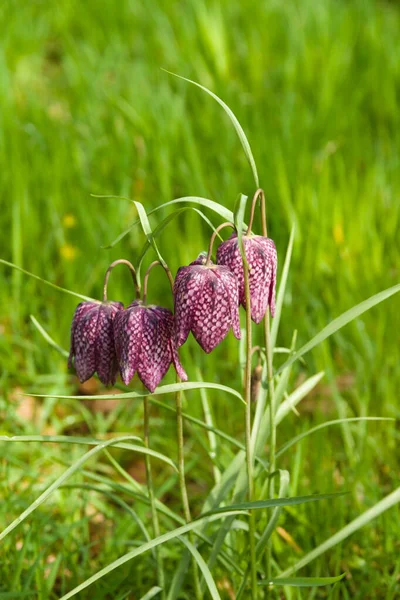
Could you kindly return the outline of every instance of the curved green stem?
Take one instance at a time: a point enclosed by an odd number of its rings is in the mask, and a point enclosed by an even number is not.
[[[185,479],[184,452],[183,425],[182,402],[182,392],[178,391],[176,394],[176,407],[177,429],[178,453],[178,466],[180,490],[181,496],[185,519],[187,523],[191,522],[191,515]],[[192,557],[192,567],[194,586],[195,596],[196,600],[202,600],[203,596],[201,590],[197,563],[194,557]],[[195,541],[193,532],[189,532],[189,538],[192,544],[195,545]]]
[[[160,537],[160,530],[153,484],[150,455],[145,454],[145,462],[147,485],[150,503],[154,537]],[[159,587],[162,589],[162,596],[163,600],[166,598],[165,581],[165,577],[161,552],[161,548],[156,548],[157,578]],[[144,409],[144,444],[146,448],[149,448],[149,408],[148,397],[144,397],[143,401]]]
[[[251,308],[249,278],[249,268],[245,257],[243,261],[246,304],[246,357],[245,380],[245,399],[246,403],[245,416],[246,463],[247,467],[248,491],[248,499],[250,503],[253,499],[254,488],[253,481],[253,459],[251,445],[251,375],[252,341]],[[250,510],[249,523],[250,570],[251,572],[251,594],[252,600],[256,600],[257,596],[257,577],[256,562],[255,539],[255,523],[254,512]]]

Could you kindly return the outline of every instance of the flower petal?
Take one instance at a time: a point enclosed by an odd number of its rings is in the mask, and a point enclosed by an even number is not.
[[[123,304],[115,302],[104,305],[100,308],[98,317],[95,350],[95,360],[96,368],[100,381],[105,385],[111,385],[115,383],[118,370],[115,347],[113,327],[113,323],[116,313],[123,309]]]
[[[126,310],[117,312],[114,319],[114,335],[117,358],[121,377],[124,383],[128,385],[138,368],[142,341],[143,325],[143,320],[145,309],[139,302],[133,302]]]
[[[168,370],[172,360],[170,346],[170,342],[173,331],[173,315],[169,310],[159,307],[146,307],[143,311],[143,323],[142,340],[138,365],[138,373],[139,377],[145,386],[153,393]]]

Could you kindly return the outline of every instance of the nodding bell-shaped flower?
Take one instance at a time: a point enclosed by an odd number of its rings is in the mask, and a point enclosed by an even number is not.
[[[190,331],[206,353],[210,353],[225,337],[232,327],[235,338],[240,339],[240,327],[238,307],[238,286],[236,278],[227,267],[213,264],[208,256],[201,254],[196,260],[189,265],[179,269],[174,282],[175,320],[176,342],[179,348],[186,340]],[[210,248],[213,246],[211,239]]]
[[[277,254],[274,242],[269,238],[257,235],[245,234],[242,238],[245,253],[249,267],[249,279],[251,310],[251,318],[256,323],[260,323],[269,307],[272,317],[275,312],[275,297],[277,262]],[[227,266],[236,277],[239,285],[239,303],[246,309],[243,263],[238,241],[237,234],[233,233],[227,241],[221,243],[217,251],[217,264]]]
[[[71,329],[71,342],[68,367],[72,368],[73,362],[79,380],[82,384],[97,372],[101,382],[106,385],[114,385],[118,371],[114,342],[113,322],[117,313],[123,309],[123,305],[119,302],[105,302],[101,303],[91,302],[82,302],[76,307]]]
[[[143,291],[143,301],[138,299],[131,303],[126,310],[119,312],[114,322],[115,346],[121,377],[126,385],[130,382],[136,372],[142,382],[152,394],[167,372],[172,363],[181,381],[187,381],[187,376],[179,360],[174,333],[174,320],[172,312],[168,309],[153,305],[146,305],[147,285],[150,271],[154,266],[161,265],[168,276],[172,287],[173,283],[171,273],[165,264],[155,261],[148,268],[144,278]]]
[[[114,321],[114,327],[116,350],[121,377],[126,385],[130,382],[136,372],[142,382],[150,392],[154,391],[168,370],[171,364],[173,364],[180,379],[187,381],[187,376],[179,360],[174,338],[174,321],[172,313],[168,309],[157,306],[147,306],[137,299],[126,310],[119,312]]]

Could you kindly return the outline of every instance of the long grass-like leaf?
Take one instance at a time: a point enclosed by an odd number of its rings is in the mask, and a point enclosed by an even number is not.
[[[153,393],[153,395],[162,395],[181,391],[185,392],[189,390],[200,389],[202,388],[213,389],[227,393],[236,397],[244,403],[244,401],[240,393],[230,387],[210,382],[181,382],[183,383],[167,384],[169,385],[159,386]],[[47,398],[47,397],[63,399],[101,400],[118,399],[124,400],[137,398],[141,398],[148,396],[148,392],[139,392],[131,391],[121,394],[114,394],[79,396],[75,396],[52,394],[28,394],[33,397]]]
[[[233,222],[234,218],[233,212],[217,202],[205,198],[194,196],[188,196],[172,200],[162,204],[150,210],[147,214],[148,216],[162,209],[175,204],[188,203],[197,204],[203,207],[211,210],[227,221]],[[125,230],[109,244],[102,248],[108,249],[113,247],[127,235],[131,232],[132,229],[140,223],[140,219],[137,219]],[[109,195],[104,196],[94,196],[101,198],[119,198],[119,196]]]
[[[321,494],[281,498],[275,498],[266,500],[262,500],[250,502],[245,502],[233,504],[211,510],[206,513],[201,514],[199,518],[204,518],[204,517],[231,511],[245,511],[282,506],[289,506],[329,499],[333,499],[343,495],[347,492],[334,492],[336,493]]]
[[[276,373],[279,373],[288,366],[297,360],[306,353],[346,325],[360,316],[367,311],[400,291],[400,283],[371,297],[350,309],[331,322],[309,341],[297,351],[278,369]]]
[[[332,420],[318,425],[299,435],[293,438],[279,449],[276,453],[276,459],[285,452],[291,447],[298,442],[308,436],[322,429],[338,424],[363,421],[396,421],[392,418],[380,417],[355,417],[353,418],[348,418]]]
[[[193,530],[202,525],[204,521],[210,522],[224,517],[221,515],[215,515],[213,516],[199,519],[160,536],[141,546],[130,551],[108,565],[80,584],[72,590],[60,598],[59,600],[66,600],[74,596],[114,570],[136,557],[160,545],[177,538],[188,532]],[[238,512],[228,513],[229,514],[238,514]]]
[[[355,532],[372,521],[385,511],[391,508],[400,502],[400,487],[394,491],[337,532],[307,554],[291,567],[279,573],[279,578],[284,578],[288,577],[295,572],[305,566],[325,552],[338,544]]]
[[[55,491],[89,459],[100,452],[105,448],[114,444],[133,439],[136,439],[136,436],[122,436],[117,438],[100,443],[97,447],[93,448],[79,459],[72,465],[59,477],[22,513],[4,530],[0,534],[0,540],[3,539],[35,510]],[[161,458],[166,462],[173,465],[172,461],[168,458],[158,453],[143,447],[131,445],[130,449],[142,453],[146,453],[156,457]]]
[[[182,76],[176,74],[165,69],[162,69],[167,73],[192,84],[203,90],[218,102],[222,107],[229,117],[237,133],[252,171],[256,188],[260,188],[258,174],[256,165],[249,142],[236,116],[226,103],[214,93],[204,86],[194,81]]]
[[[318,587],[322,586],[331,585],[338,582],[344,578],[345,573],[338,576],[328,577],[307,577],[289,578],[285,578],[281,577],[272,579],[269,581],[266,580],[258,583],[261,586],[265,586],[269,585],[280,586],[308,587]]]
[[[158,586],[154,586],[143,596],[142,596],[140,600],[150,600],[160,593],[162,590],[162,588]]]
[[[177,538],[186,546],[192,555],[195,559],[203,575],[211,596],[215,600],[221,600],[219,593],[214,580],[210,571],[206,563],[199,552],[192,543],[183,537]]]
[[[40,324],[37,320],[33,315],[30,315],[30,318],[33,324],[39,332],[48,343],[51,347],[52,347],[63,356],[68,359],[69,353],[69,352],[61,347],[60,345],[56,343]]]
[[[283,303],[286,287],[290,266],[292,254],[295,230],[294,224],[291,231],[288,245],[279,286],[276,303],[275,311],[275,315],[272,321],[270,341],[272,349],[275,349],[276,342],[280,321]]]
[[[99,302],[99,301],[89,297],[80,294],[59,286],[47,280],[46,280],[39,276],[28,271],[13,263],[0,259],[0,263],[19,271],[32,278],[33,278],[46,285],[64,293],[71,295],[86,301],[95,302]]]

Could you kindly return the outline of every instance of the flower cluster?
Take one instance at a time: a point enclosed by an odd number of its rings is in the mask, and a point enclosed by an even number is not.
[[[231,328],[236,338],[240,339],[239,305],[247,308],[244,278],[243,261],[236,232],[218,247],[216,265],[211,260],[212,246],[217,233],[225,224],[218,228],[211,238],[208,256],[202,253],[195,261],[179,269],[174,282],[168,270],[164,265],[172,285],[174,300],[174,315],[166,308],[146,304],[146,291],[148,275],[152,267],[160,263],[156,261],[149,268],[144,279],[144,294],[141,300],[134,269],[128,261],[123,260],[115,261],[107,270],[104,288],[103,302],[82,302],[76,309],[71,330],[71,346],[69,358],[69,368],[73,362],[79,381],[84,382],[96,373],[105,385],[114,385],[118,371],[127,386],[137,371],[140,380],[150,392],[154,391],[172,364],[181,380],[187,381],[187,376],[179,360],[178,348],[184,344],[190,332],[205,352],[210,353],[226,336]],[[242,236],[243,248],[248,266],[251,319],[259,324],[268,309],[274,317],[277,256],[274,242],[266,236],[252,235],[250,223],[247,233]],[[137,289],[137,298],[125,310],[121,302],[108,302],[106,293],[108,278],[112,268],[121,263],[128,265],[132,273]]]

